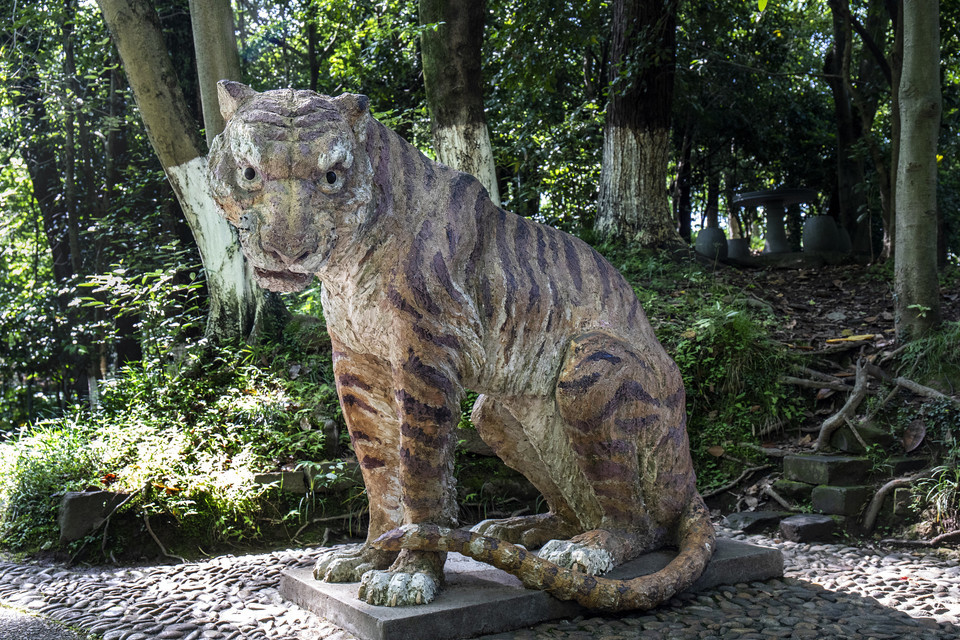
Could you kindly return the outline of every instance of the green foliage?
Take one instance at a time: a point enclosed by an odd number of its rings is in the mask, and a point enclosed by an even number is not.
[[[313,494],[285,506],[283,497],[254,483],[255,473],[294,466],[301,461],[320,461],[336,453],[337,443],[327,443],[322,425],[340,413],[332,378],[329,342],[321,322],[306,320],[290,323],[290,330],[279,343],[258,346],[183,342],[202,317],[196,302],[197,287],[189,276],[178,282],[178,253],[171,252],[172,267],[147,274],[132,274],[121,267],[96,280],[92,289],[101,299],[89,298],[87,303],[121,316],[135,310],[140,318],[145,357],[122,368],[115,377],[102,381],[98,408],[74,407],[62,418],[28,428],[0,447],[4,472],[0,481],[0,542],[13,549],[53,545],[56,539],[55,513],[63,491],[92,485],[139,493],[132,506],[144,513],[168,516],[178,523],[182,536],[204,544],[258,538],[265,522],[301,517],[317,507]]]
[[[908,376],[921,381],[925,384],[929,383],[950,390],[960,384],[960,322],[948,322],[942,325],[940,329],[926,336],[912,341],[907,344],[901,360]]]
[[[13,549],[50,548],[60,535],[56,520],[56,509],[64,492],[83,490],[86,486],[97,482],[97,472],[101,464],[103,451],[91,442],[89,433],[81,425],[68,421],[56,423],[43,423],[32,429],[23,431],[18,438],[0,444],[0,542]]]
[[[936,400],[924,404],[917,413],[926,425],[926,439],[931,445],[940,464],[933,469],[931,476],[920,481],[917,492],[922,509],[926,509],[932,512],[933,520],[940,532],[952,531],[960,528],[960,411],[957,406],[948,400]]]

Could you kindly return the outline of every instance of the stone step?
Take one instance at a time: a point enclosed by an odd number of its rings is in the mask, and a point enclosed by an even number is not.
[[[843,425],[832,434],[830,441],[831,447],[844,452],[855,454],[863,454],[867,452],[864,447],[848,425]],[[875,446],[888,451],[897,440],[888,430],[866,425],[857,426],[857,432],[868,446]]]
[[[825,514],[831,515],[854,516],[859,514],[875,492],[871,486],[862,485],[850,486],[818,485],[812,489],[811,502],[813,510]]]
[[[800,543],[811,542],[828,542],[833,541],[838,529],[836,520],[827,515],[804,514],[789,517],[780,522],[780,532],[782,537],[787,540]]]
[[[814,485],[857,485],[863,483],[870,471],[872,464],[867,458],[851,456],[839,456],[812,454],[797,454],[784,457],[784,477],[788,480],[803,482]]]
[[[780,478],[773,483],[773,488],[779,495],[788,500],[795,502],[809,502],[815,485],[797,481]]]

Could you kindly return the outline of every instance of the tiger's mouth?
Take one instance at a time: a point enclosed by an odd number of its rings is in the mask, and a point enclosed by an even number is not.
[[[288,271],[272,271],[254,267],[255,276],[258,283],[266,289],[276,292],[295,292],[303,290],[313,280],[313,274],[309,273],[299,273]]]

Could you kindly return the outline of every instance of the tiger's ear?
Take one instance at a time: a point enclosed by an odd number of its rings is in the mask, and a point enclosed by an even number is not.
[[[355,133],[359,141],[364,143],[366,136],[366,127],[367,121],[370,117],[369,106],[369,98],[364,95],[346,93],[331,99],[331,101],[337,109],[344,117]]]
[[[256,92],[249,87],[241,83],[228,80],[220,80],[217,84],[219,102],[220,110],[225,122],[229,121],[243,102],[256,95]]]

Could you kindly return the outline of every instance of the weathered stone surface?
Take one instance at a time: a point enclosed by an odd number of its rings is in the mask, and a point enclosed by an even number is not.
[[[837,529],[837,525],[834,519],[825,515],[802,514],[787,518],[781,521],[780,526],[781,534],[785,539],[796,542],[831,541]]]
[[[830,446],[838,450],[854,454],[864,454],[866,451],[849,426],[845,425],[835,431],[831,437]],[[889,431],[867,425],[857,426],[857,432],[868,446],[878,446],[887,451],[894,444],[895,438]]]
[[[887,461],[891,468],[890,473],[894,476],[899,476],[921,470],[930,465],[930,459],[924,456],[904,455],[893,456]]]
[[[872,494],[872,486],[847,486],[819,485],[813,489],[811,499],[812,506],[815,511],[825,514],[851,516],[859,514]]]
[[[847,456],[812,455],[789,455],[784,458],[784,475],[786,479],[812,484],[849,485],[861,484],[864,479],[869,472],[871,465],[867,458]]]
[[[780,495],[786,499],[796,501],[808,502],[811,497],[812,491],[815,485],[797,481],[781,478],[774,482],[773,489]]]
[[[791,515],[787,512],[773,511],[755,511],[747,512],[733,513],[725,516],[725,525],[733,529],[749,533],[777,526],[782,519]]]
[[[308,489],[305,476],[303,471],[285,471],[256,474],[253,481],[258,484],[265,485],[275,484],[283,491],[293,493],[306,493]]]
[[[516,577],[458,554],[450,553],[445,567],[446,589],[430,604],[405,607],[380,607],[370,605],[357,599],[357,583],[333,584],[314,580],[309,570],[291,570],[284,573],[280,588],[281,595],[298,605],[315,613],[365,640],[388,640],[414,638],[421,640],[449,640],[510,631],[557,618],[573,618],[589,612],[575,603],[559,601],[546,593],[523,588]],[[748,583],[782,577],[784,560],[779,550],[721,538],[717,540],[717,550],[703,575],[687,592],[698,592],[718,585]],[[655,572],[665,566],[676,554],[658,550],[614,569],[607,577],[626,579]]]
[[[82,538],[95,530],[112,511],[118,505],[130,494],[107,491],[87,491],[85,492],[67,492],[62,498],[58,518],[61,544]]]

